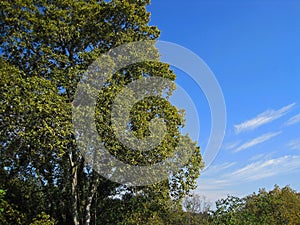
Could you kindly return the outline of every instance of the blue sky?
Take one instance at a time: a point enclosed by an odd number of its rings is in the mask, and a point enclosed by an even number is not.
[[[214,161],[202,174],[198,181],[197,193],[204,195],[212,202],[229,194],[237,196],[242,196],[256,192],[261,188],[271,189],[276,184],[282,186],[289,185],[300,192],[300,53],[300,2],[288,0],[283,1],[269,0],[230,0],[226,1],[208,0],[188,0],[184,1],[164,0],[153,0],[148,9],[151,13],[151,20],[150,24],[158,26],[161,31],[160,40],[173,42],[188,48],[202,58],[214,73],[222,89],[226,103],[227,115],[227,127],[223,145]],[[178,75],[177,83],[187,91],[197,108],[200,124],[200,136],[198,140],[203,152],[208,140],[211,126],[209,107],[204,94],[183,72],[175,70]],[[187,116],[187,130],[193,136],[196,128],[194,118]]]

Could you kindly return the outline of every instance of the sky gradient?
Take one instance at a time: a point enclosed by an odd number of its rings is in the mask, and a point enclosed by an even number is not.
[[[250,1],[237,0],[221,1],[212,0],[208,1],[196,0],[179,1],[169,0],[153,0],[148,9],[151,13],[150,25],[156,25],[162,32],[159,40],[173,42],[188,48],[202,58],[214,73],[222,89],[226,103],[227,115],[227,127],[223,145],[214,161],[202,174],[198,181],[197,193],[205,196],[212,202],[227,195],[243,196],[256,192],[261,188],[272,189],[275,184],[282,186],[288,185],[300,192],[300,53],[300,1],[278,1],[274,0]],[[200,125],[200,136],[197,140],[203,152],[208,141],[211,125],[209,108],[204,94],[186,74],[174,68],[178,76],[176,82],[187,91],[197,108]],[[187,115],[187,124],[186,131],[191,133],[193,138],[195,120]]]

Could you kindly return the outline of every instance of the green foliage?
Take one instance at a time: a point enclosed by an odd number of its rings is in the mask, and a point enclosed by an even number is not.
[[[29,224],[32,225],[53,225],[55,224],[54,221],[51,220],[50,216],[43,212],[41,214],[37,215],[37,217],[33,219],[33,222]]]
[[[292,224],[300,224],[300,197],[299,193],[298,193],[287,186],[282,189],[275,185],[275,188],[268,192],[263,189],[260,190],[257,194],[255,193],[246,197],[242,199],[235,197],[230,196],[217,202],[217,209],[214,213],[213,219],[215,224],[250,224],[259,225],[263,224],[267,225]]]
[[[13,224],[20,225],[25,225],[26,223],[26,215],[23,214],[18,211],[16,206],[8,203],[6,199],[6,191],[0,189],[0,225],[9,225]]]
[[[216,204],[217,209],[214,213],[214,224],[226,224],[231,225],[236,224],[240,224],[241,220],[240,213],[241,210],[244,205],[243,199],[241,199],[237,197],[232,196],[228,196],[226,199],[222,199],[217,201]]]
[[[248,221],[254,224],[296,224],[300,223],[300,197],[299,193],[298,193],[287,186],[281,189],[277,185],[272,191],[267,192],[263,189],[258,192],[258,194],[254,194],[247,197],[246,196],[245,215],[250,215]]]

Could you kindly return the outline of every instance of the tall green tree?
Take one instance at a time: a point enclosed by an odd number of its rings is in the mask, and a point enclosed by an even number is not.
[[[171,174],[169,179],[149,186],[139,187],[131,187],[113,182],[101,176],[86,163],[77,145],[72,123],[72,107],[77,86],[88,67],[101,55],[125,43],[146,40],[156,40],[159,36],[159,29],[149,25],[150,14],[145,10],[150,0],[60,0],[56,1],[44,0],[6,0],[0,2],[0,41],[1,67],[0,130],[1,176],[0,188],[6,189],[10,201],[21,204],[21,212],[28,215],[28,222],[44,211],[61,224],[83,225],[96,224],[110,224],[101,222],[102,215],[106,215],[111,224],[117,224],[113,219],[118,218],[118,224],[142,224],[137,220],[141,215],[151,221],[164,221],[173,204],[180,204],[181,199],[195,186],[195,181],[199,174],[199,169],[203,166],[199,148],[188,136],[182,137],[185,141],[186,147],[192,149],[193,153],[189,161],[178,172]],[[167,64],[156,62],[144,62],[128,66],[116,72],[101,91],[97,100],[96,118],[98,133],[110,153],[122,161],[135,165],[150,165],[154,162],[158,162],[172,155],[181,135],[179,131],[184,124],[183,115],[180,111],[161,98],[149,97],[135,104],[131,112],[131,129],[138,139],[149,135],[149,123],[152,118],[164,118],[168,128],[163,142],[150,153],[142,155],[119,143],[111,127],[110,110],[114,99],[124,86],[135,80],[145,77],[158,76],[172,80],[176,77]],[[161,93],[167,90],[169,95],[174,88],[173,84],[164,88]],[[116,208],[125,215],[132,215],[127,217],[113,214]]]

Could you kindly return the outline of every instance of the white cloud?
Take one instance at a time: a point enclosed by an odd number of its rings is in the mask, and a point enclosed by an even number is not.
[[[293,140],[288,143],[288,147],[293,150],[300,150],[300,140]]]
[[[274,133],[267,133],[258,137],[255,138],[243,144],[237,148],[236,148],[234,152],[238,152],[249,148],[262,143],[267,141],[272,138],[280,134],[282,132],[276,132]]]
[[[285,124],[287,126],[293,125],[300,122],[300,113],[296,115],[288,120]]]
[[[233,149],[239,145],[240,141],[236,141],[236,142],[229,143],[225,145],[224,144],[224,149],[229,150]]]
[[[260,180],[272,177],[285,175],[296,171],[300,171],[300,155],[286,155],[281,157],[264,160],[253,162],[243,167],[233,171],[222,173],[218,173],[217,176],[210,176],[202,175],[198,180],[198,188],[195,190],[199,193],[206,196],[213,202],[221,198],[226,197],[227,194],[231,194],[235,196],[242,196],[248,194],[243,192],[238,186],[245,183],[256,182]],[[219,166],[222,167],[222,164]]]
[[[253,156],[248,160],[251,161],[266,160],[272,158],[276,152],[272,151],[274,152],[270,152],[266,154],[267,153],[258,154]]]
[[[231,168],[232,166],[236,165],[236,162],[227,162],[220,164],[216,165],[212,165],[205,169],[202,173],[203,175],[208,176],[217,175],[221,172],[223,172],[227,169]]]
[[[268,110],[260,114],[256,117],[252,119],[246,121],[242,123],[236,125],[234,126],[236,134],[249,130],[253,130],[263,125],[271,122],[283,116],[291,109],[297,104],[294,103],[289,105],[288,105],[278,110]]]
[[[234,177],[235,180],[246,181],[255,181],[272,176],[285,174],[300,168],[300,155],[286,155],[288,156],[284,156],[277,158],[271,159],[264,161],[258,161],[250,164],[242,168],[235,171],[228,175],[230,178],[230,176]]]

